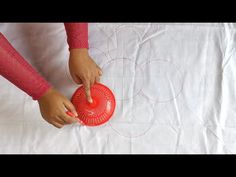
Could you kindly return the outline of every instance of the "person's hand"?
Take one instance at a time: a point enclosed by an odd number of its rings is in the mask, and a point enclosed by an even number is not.
[[[74,117],[77,116],[78,116],[76,111],[72,103],[64,96],[54,89],[52,88],[50,88],[38,101],[42,117],[49,123],[53,125],[58,128],[62,128],[64,125],[73,123],[78,122],[78,119]],[[67,110],[71,112],[76,116],[72,117],[66,114],[66,112]]]
[[[89,55],[88,53],[88,49],[72,49],[70,50],[69,67],[71,76],[73,79],[77,84],[83,84],[83,85],[85,89],[86,99],[87,97],[88,102],[92,103],[92,97],[91,99],[90,89],[93,84],[100,81],[100,76],[102,75],[102,71],[101,69],[93,60]]]

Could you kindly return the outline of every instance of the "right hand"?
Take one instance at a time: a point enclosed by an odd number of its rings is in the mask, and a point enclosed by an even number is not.
[[[74,117],[78,116],[76,111],[72,103],[64,96],[54,89],[52,88],[50,88],[38,101],[42,117],[49,123],[53,125],[58,128],[62,128],[64,125],[73,123],[78,122],[78,119]],[[72,117],[66,114],[67,110],[71,112],[76,116]]]
[[[90,89],[93,85],[95,82],[99,82],[100,80],[100,76],[102,75],[102,71],[101,69],[89,55],[88,51],[89,50],[85,48],[82,48],[78,49],[70,49],[69,66],[71,76],[76,83],[79,84],[83,84],[85,90],[85,94],[88,101],[88,102],[92,103],[92,99],[90,91]]]

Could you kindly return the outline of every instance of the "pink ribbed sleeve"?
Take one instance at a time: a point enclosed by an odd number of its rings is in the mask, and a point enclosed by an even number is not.
[[[69,49],[84,48],[89,48],[88,39],[88,23],[64,23],[65,28],[66,30],[67,36],[67,40],[69,47]]]
[[[25,92],[29,95],[35,100],[38,100],[51,86],[30,64],[19,54],[4,36],[0,32],[0,74],[16,86]]]

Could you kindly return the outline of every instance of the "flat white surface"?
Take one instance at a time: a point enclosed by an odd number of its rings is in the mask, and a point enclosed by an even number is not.
[[[126,153],[130,154],[145,153],[236,153],[236,90],[235,86],[236,80],[236,24],[202,23],[173,23],[148,23],[144,24],[134,23],[91,23],[89,27],[89,34],[90,54],[103,71],[101,82],[109,87],[115,94],[117,105],[113,118],[107,124],[91,128],[74,124],[60,129],[55,128],[43,120],[40,114],[37,102],[33,101],[31,98],[5,79],[0,76],[0,153]],[[1,23],[0,30],[20,53],[51,83],[69,99],[77,87],[70,78],[67,62],[69,53],[63,23]]]

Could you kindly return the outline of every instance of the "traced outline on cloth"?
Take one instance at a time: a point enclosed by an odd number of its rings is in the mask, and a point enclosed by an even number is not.
[[[95,23],[94,28],[98,28],[97,29],[98,34],[99,32],[102,33],[102,36],[103,34],[108,42],[110,40],[110,36],[106,34],[108,33],[104,32],[104,31],[101,26],[100,28],[98,24],[96,24]],[[92,45],[94,45],[93,42],[94,42],[90,37],[89,35],[89,49],[93,47],[94,48],[96,48],[96,47]],[[107,45],[106,43],[105,47],[106,45],[106,50],[108,50]],[[97,48],[99,51],[100,49]],[[107,52],[102,51],[105,53]],[[107,54],[106,55],[107,57]]]
[[[203,120],[199,118],[201,117],[200,116],[194,112],[192,112],[194,111],[190,109],[184,100],[181,99],[183,98],[179,96],[175,99],[178,100],[176,99],[180,99],[179,102],[183,104],[181,105],[185,107],[184,108],[190,112],[197,120],[195,121],[198,121],[199,125],[203,126],[203,127],[208,125],[205,125]],[[172,102],[166,102],[162,103],[156,102],[154,104],[154,113],[156,113],[157,112],[155,108],[155,107],[159,107],[157,106],[161,104],[164,105],[165,105],[164,108],[166,110],[170,109],[168,108]],[[161,123],[161,124],[160,123],[155,121],[154,124],[163,125],[166,126],[175,126],[182,127],[186,126],[186,124],[182,124],[182,122],[180,119],[179,124],[168,124],[170,123],[165,124]],[[171,114],[167,111],[166,111],[169,116]]]
[[[100,26],[96,24],[96,26],[99,30],[103,31],[106,36],[110,39],[111,39],[114,34],[115,32],[116,34],[116,31],[121,29],[124,28],[134,28],[137,34],[138,33],[140,36],[141,34],[139,33],[143,33],[142,37],[141,38],[146,34],[147,30],[146,28],[143,32],[140,32],[137,26],[135,26],[140,24],[135,24],[131,23],[133,24],[120,24],[114,27],[114,25],[111,30],[113,31],[111,35],[107,35],[101,27],[98,27]],[[148,22],[147,24],[150,26],[150,25]],[[144,24],[141,24],[142,27]]]
[[[109,65],[114,62],[119,61],[125,61],[123,60],[129,61],[129,62],[134,64],[135,68],[135,73],[138,72],[143,73],[143,72],[142,68],[138,65],[132,60],[128,58],[115,58],[117,59],[112,59],[106,63],[102,66],[101,65],[102,70]],[[139,82],[141,79],[141,83],[140,86],[141,86],[138,90],[137,88],[138,92],[137,90],[133,95],[133,96],[125,98],[116,98],[117,101],[127,100],[132,99],[137,96],[142,89],[144,81],[143,82],[143,77],[140,77]],[[102,80],[104,76],[103,74],[101,80]],[[123,77],[122,78],[123,80]]]
[[[114,41],[115,39],[116,41],[116,49],[118,49],[119,48],[117,44],[117,33],[119,33],[121,29],[122,30],[127,29],[131,29],[131,31],[135,32],[138,36],[138,46],[142,41],[142,37],[140,33],[137,28],[138,27],[132,26],[134,25],[127,26],[123,25],[120,25],[114,29],[116,30],[111,34],[112,35],[108,37],[107,47],[108,51],[108,56],[111,58],[115,58],[111,56],[111,46],[110,46]],[[123,58],[127,58],[128,57],[122,56]]]
[[[140,42],[138,45],[139,48],[136,54],[135,58],[135,62],[136,64],[141,66],[142,64],[146,62],[145,60],[148,60],[151,56],[152,47],[151,40],[147,40],[149,41],[142,43],[144,42]],[[141,51],[145,49],[145,47],[143,46],[147,45],[148,47],[148,52],[145,52],[147,56],[146,57],[144,60],[144,61],[143,62],[140,58],[140,55],[143,55],[140,53],[142,53]],[[144,47],[144,49],[142,48]]]
[[[164,103],[155,102],[154,105],[154,114],[157,115],[159,115],[159,107],[164,106],[162,107],[162,111],[164,110],[166,115],[168,115],[168,117],[173,118],[177,121],[174,123],[162,123],[159,117],[157,116],[159,118],[155,120],[155,124],[159,125],[170,126],[178,126],[178,127],[182,126],[180,116],[181,118],[179,110],[176,110],[176,108],[172,108],[174,105],[171,104],[177,104],[172,102],[166,102],[168,103],[164,102]],[[171,111],[175,111],[173,112],[171,114]],[[168,118],[167,121],[170,121]],[[177,119],[174,118],[177,117]],[[176,97],[176,99],[175,102],[177,99]]]
[[[109,62],[111,59],[112,58],[108,58],[110,57],[106,54],[107,53],[103,51],[97,48],[98,47],[91,46],[89,50],[90,50],[90,53],[89,53],[92,58],[91,53],[91,48],[93,50],[97,50],[98,51],[103,55],[104,55],[106,59],[104,59],[104,62]],[[102,65],[102,64],[98,66],[100,67],[104,66]],[[97,60],[95,59],[94,59],[95,61]],[[105,60],[106,60],[107,61],[105,61]],[[96,64],[97,64],[97,63],[96,62]]]
[[[107,63],[104,63],[102,67],[103,68],[107,65],[116,60],[118,60],[118,58],[114,59],[110,56],[109,44],[109,40],[113,40],[111,38],[118,32],[123,29],[130,29],[136,33],[139,37],[139,44],[143,45],[147,43],[148,43],[150,51],[148,52],[147,56],[148,57],[144,59],[149,61],[147,62],[149,63],[153,61],[154,60],[150,60],[151,48],[151,42],[153,39],[151,38],[144,41],[142,41],[142,37],[146,34],[145,32],[141,38],[141,36],[137,28],[131,25],[128,26],[124,25],[119,25],[118,27],[117,25],[115,32],[112,33],[110,37],[105,34],[108,38],[107,46],[108,50],[108,52],[103,52],[99,49],[95,47],[92,47],[100,51],[108,58],[110,58]],[[146,132],[139,134],[141,135],[134,136],[130,136],[122,135],[119,131],[112,127],[111,123],[109,121],[109,124],[114,131],[121,136],[128,138],[134,138],[142,136],[150,130],[152,126],[145,131]],[[134,96],[133,95],[132,100],[135,96],[139,95],[144,97],[149,101],[147,102],[152,102],[153,100],[148,100],[151,98],[147,97],[143,92],[142,94],[142,87],[138,93]],[[134,62],[136,66],[143,66],[141,65],[148,63],[145,61],[139,63],[137,60],[134,61]],[[169,100],[165,101],[165,103],[174,100],[178,95],[175,96],[175,97]],[[119,59],[122,60],[127,59],[131,61],[132,61],[131,59],[124,57]],[[130,98],[128,99],[122,99],[117,101],[125,101],[130,100]],[[137,58],[137,56],[140,52],[140,50],[137,50],[136,58],[135,59]],[[142,67],[140,67],[139,68],[142,72]],[[156,104],[156,101],[154,100],[154,104]],[[167,60],[163,60],[168,62],[170,62]],[[183,84],[181,87],[181,91],[183,86]],[[161,35],[163,32],[164,31],[161,31]],[[155,120],[156,119],[153,119],[153,123]],[[179,69],[175,66],[174,64],[175,68]],[[100,29],[98,26],[96,27]],[[182,74],[179,70],[178,71]],[[154,109],[151,110],[154,111]]]
[[[113,25],[110,30],[112,31],[111,34],[112,35],[107,35],[107,33],[103,31],[105,30],[97,24],[95,25],[97,29],[103,33],[109,40],[113,34],[115,29],[120,27],[121,25],[122,27],[122,24],[118,24],[120,25],[114,27]]]
[[[138,95],[142,98],[148,101],[145,102],[151,106],[149,106],[151,111],[150,115],[151,117],[151,122],[149,123],[140,123],[143,125],[148,125],[146,129],[140,133],[137,133],[137,135],[133,135],[129,136],[123,134],[125,133],[123,133],[115,128],[114,129],[114,124],[118,124],[114,122],[112,127],[112,121],[109,121],[108,124],[114,132],[118,134],[119,136],[132,139],[133,138],[138,138],[142,136],[143,136],[149,132],[154,125],[155,120],[154,115],[154,111],[153,107],[154,109],[153,103],[151,103],[149,99],[145,97],[142,96],[144,95]],[[128,102],[132,100],[122,100],[121,101],[121,102],[128,101]],[[131,124],[127,122],[128,123],[123,123],[126,124]],[[132,101],[136,101],[136,99],[135,99]],[[131,125],[132,127],[132,124]]]
[[[98,31],[102,32],[109,40],[110,36],[108,34],[107,36],[107,32],[106,34],[103,29],[102,30],[102,26],[101,28],[98,24],[95,24],[95,26],[98,30]]]
[[[142,40],[145,34],[146,34],[148,29],[149,29],[151,24],[149,23],[145,23],[145,27],[144,26],[144,24],[136,23],[130,23],[128,24],[121,24],[115,27],[115,30],[118,30],[120,28],[134,28],[136,32],[140,34],[141,38]],[[143,27],[144,29],[143,31],[140,31],[139,27],[138,26],[138,25]],[[147,25],[149,26],[146,26]],[[141,34],[142,33],[144,34]]]
[[[136,63],[139,64],[137,60],[139,55],[137,54],[140,54],[142,49],[143,48],[139,46],[144,46],[145,44],[149,45],[148,50],[149,48],[149,51],[145,53],[147,53],[147,58],[151,57],[150,56],[151,50],[151,41],[149,38],[147,41],[143,42],[143,38],[147,32],[148,28],[144,29],[143,32],[138,31],[140,30],[140,29],[132,24],[129,25],[125,24],[121,24],[117,26],[116,26],[114,30],[116,30],[109,36],[108,37],[107,45],[108,55],[111,59],[115,57],[111,57],[110,53],[111,53],[109,48],[109,43],[112,43],[113,39],[112,38],[118,39],[116,37],[117,32],[119,32],[119,30],[128,29],[130,29],[135,32],[138,36],[138,38],[139,42],[137,43],[138,47],[136,55],[134,58]],[[130,58],[128,57],[124,57],[123,55],[123,58]],[[148,25],[150,25],[149,23]],[[116,49],[118,49],[117,47]],[[142,33],[144,34],[141,34]]]
[[[152,27],[152,25],[150,26],[149,27],[147,30],[146,29],[143,35],[143,39],[141,43],[141,44],[145,43],[149,41],[150,42],[157,37],[159,37],[159,35],[161,35],[167,31],[167,29],[162,29],[161,30],[160,25],[156,25],[157,27],[158,28],[159,28],[158,32],[155,33],[147,36],[148,37],[144,38],[145,36],[148,32],[148,29],[149,31]],[[174,38],[170,38],[174,41],[176,41],[176,39]]]
[[[108,57],[110,57],[110,59],[114,58],[110,56],[109,43],[113,41],[112,38],[117,32],[117,31],[121,30],[125,28],[130,28],[134,31],[135,31],[136,35],[137,33],[139,37],[138,49],[139,48],[137,51],[135,59],[135,62],[137,62],[137,57],[140,52],[141,51],[140,46],[144,46],[147,41],[149,45],[149,51],[147,55],[148,55],[147,58],[149,57],[151,49],[151,45],[150,41],[151,41],[150,39],[143,41],[143,37],[145,36],[147,32],[150,27],[150,25],[151,24],[147,23],[148,27],[144,27],[146,28],[141,33],[138,28],[138,27],[134,26],[136,25],[130,24],[120,24],[117,26],[113,27],[111,35],[107,35],[101,27],[99,27],[96,23],[96,28],[97,26],[98,30],[102,31],[107,38],[107,48],[108,52],[107,53]],[[141,24],[142,27],[145,24]],[[144,34],[141,34],[142,33]]]
[[[157,99],[153,99],[149,97],[145,93],[143,90],[144,86],[142,88],[141,92],[149,98],[149,99],[158,103],[164,103],[172,101],[178,97],[182,91],[183,89],[183,75],[179,67],[178,67],[173,63],[167,60],[159,59],[148,59],[148,61],[140,65],[142,66],[139,67],[143,68],[146,65],[152,65],[149,63],[154,62],[165,62],[172,65],[176,70],[177,73],[179,73],[181,84],[179,85],[181,85],[179,90],[178,93],[177,91],[175,95],[167,100],[161,101]],[[145,71],[144,72],[145,74]]]

